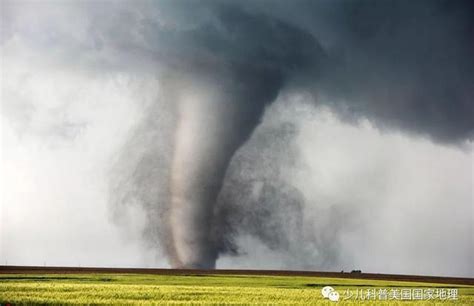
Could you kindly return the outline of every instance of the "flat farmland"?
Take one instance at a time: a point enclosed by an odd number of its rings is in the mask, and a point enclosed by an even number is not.
[[[355,304],[382,305],[407,304],[432,305],[474,305],[474,288],[473,279],[464,278],[441,278],[425,277],[429,282],[423,281],[423,277],[394,275],[337,273],[277,271],[200,270],[134,269],[65,268],[19,267],[0,267],[0,304],[25,305],[37,304],[50,305],[79,304],[130,304],[151,305],[170,304],[193,305],[200,304],[207,305],[228,304],[238,305],[291,304],[296,305],[335,304],[322,296],[321,289],[326,286],[332,286],[340,295],[338,304],[349,305]]]

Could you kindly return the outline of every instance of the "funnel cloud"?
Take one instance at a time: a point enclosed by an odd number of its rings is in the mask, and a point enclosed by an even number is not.
[[[205,52],[214,52],[207,57],[196,59],[185,54],[184,59],[177,58],[162,89],[172,105],[176,118],[175,130],[171,140],[172,152],[169,179],[169,198],[166,205],[168,212],[163,215],[167,224],[166,251],[173,267],[200,268],[214,268],[219,249],[223,248],[212,232],[216,233],[214,218],[217,201],[228,166],[237,149],[242,146],[259,123],[266,105],[275,100],[278,94],[288,81],[306,71],[318,69],[317,64],[323,61],[324,53],[315,39],[294,27],[272,19],[264,18],[229,7],[217,7],[215,17],[219,27],[207,25],[178,34],[185,37],[184,44],[192,43],[192,48],[206,48]],[[214,51],[210,47],[217,48],[220,52]],[[293,45],[288,47],[290,40]]]

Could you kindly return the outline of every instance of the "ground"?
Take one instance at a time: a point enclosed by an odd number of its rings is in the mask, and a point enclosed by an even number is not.
[[[187,305],[204,304],[252,304],[256,305],[271,304],[296,304],[300,305],[317,304],[331,305],[335,303],[323,298],[320,290],[325,286],[332,286],[340,295],[339,304],[345,305],[358,304],[392,305],[396,304],[443,305],[474,305],[474,285],[462,285],[359,279],[351,279],[305,276],[243,275],[168,275],[119,273],[55,274],[0,274],[0,305],[9,303],[13,305],[24,304],[140,304],[148,305],[159,304],[183,304]],[[423,294],[424,301],[402,300],[401,294],[412,294],[410,299],[414,299],[417,292]],[[371,300],[362,302],[358,297],[362,292],[365,297],[370,296]]]

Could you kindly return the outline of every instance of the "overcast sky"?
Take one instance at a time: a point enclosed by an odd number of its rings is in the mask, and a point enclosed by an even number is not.
[[[39,265],[166,267],[171,266],[159,234],[162,219],[149,217],[165,207],[166,190],[176,122],[169,99],[170,74],[191,84],[200,77],[220,88],[228,86],[224,78],[240,84],[258,84],[255,96],[273,96],[264,106],[262,118],[245,141],[234,153],[225,174],[216,208],[230,229],[226,237],[237,252],[221,251],[216,268],[343,270],[361,269],[365,272],[459,276],[474,276],[473,183],[473,81],[472,4],[462,1],[429,1],[425,3],[357,1],[299,1],[289,7],[288,2],[237,1],[225,6],[208,0],[200,5],[185,1],[129,2],[1,2],[1,75],[0,264]]]

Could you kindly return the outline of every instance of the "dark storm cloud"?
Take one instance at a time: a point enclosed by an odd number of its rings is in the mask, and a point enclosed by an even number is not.
[[[119,8],[112,21],[99,20],[98,45],[112,46],[124,55],[120,59],[146,70],[150,63],[165,69],[168,80],[163,88],[167,93],[163,99],[174,105],[180,91],[199,80],[212,85],[208,90],[220,92],[234,109],[233,119],[219,124],[232,125],[219,141],[220,150],[210,154],[215,161],[213,168],[204,163],[197,167],[196,178],[201,184],[183,192],[194,194],[194,204],[172,204],[174,184],[161,177],[175,175],[168,165],[184,163],[190,159],[174,147],[179,138],[165,143],[154,120],[162,107],[159,103],[151,106],[146,119],[126,147],[122,164],[130,165],[119,175],[121,183],[115,189],[122,202],[130,201],[130,196],[138,198],[148,212],[150,238],[158,235],[174,266],[212,267],[219,252],[239,253],[234,237],[244,234],[252,235],[272,249],[284,251],[293,248],[288,241],[314,241],[332,263],[336,260],[337,239],[324,239],[325,232],[312,236],[301,227],[304,201],[298,191],[272,175],[257,182],[249,176],[232,176],[232,163],[222,192],[224,176],[234,153],[247,139],[259,122],[264,106],[273,101],[282,89],[300,90],[314,94],[317,103],[327,105],[349,121],[367,118],[383,129],[394,129],[424,136],[439,142],[455,144],[471,138],[473,130],[473,81],[472,7],[468,2],[420,1],[361,1],[203,2],[194,11],[188,2],[142,3],[135,8]],[[189,246],[194,245],[194,259],[186,259],[178,255],[180,241],[188,240]],[[173,227],[184,227],[190,236],[175,238]],[[174,210],[187,217],[179,225],[172,222]],[[338,228],[335,222],[324,231],[337,235]],[[194,152],[185,152],[198,156],[204,147],[196,142]],[[176,110],[169,113],[179,122],[183,114]],[[255,184],[261,184],[259,194],[251,195]],[[202,109],[207,115],[220,116],[213,111]],[[148,148],[135,155],[137,147]],[[282,135],[274,135],[271,141],[276,141]],[[211,127],[208,138],[215,137]],[[123,19],[119,28],[114,25]]]
[[[472,137],[474,125],[474,84],[474,45],[472,39],[474,35],[474,12],[472,3],[455,1],[433,1],[421,2],[387,1],[381,2],[365,1],[360,3],[349,3],[344,6],[339,19],[343,25],[341,36],[343,49],[329,79],[328,90],[336,96],[345,99],[350,110],[357,114],[367,114],[390,127],[399,127],[406,131],[412,130],[444,142],[455,142]]]
[[[328,104],[353,119],[363,116],[376,121],[380,127],[400,129],[429,137],[436,141],[455,143],[472,137],[474,61],[473,57],[474,9],[471,1],[378,1],[370,0],[348,1],[203,1],[198,5],[183,1],[140,1],[132,3],[86,2],[64,5],[70,9],[68,17],[83,21],[77,33],[84,33],[84,38],[62,26],[53,5],[46,3],[23,4],[3,3],[2,41],[6,41],[18,28],[14,13],[30,6],[41,12],[50,11],[51,17],[48,25],[33,23],[20,29],[30,34],[31,41],[55,53],[55,57],[81,67],[103,71],[115,70],[148,73],[164,66],[186,73],[207,69],[215,70],[215,76],[231,73],[247,77],[256,75],[252,81],[270,87],[286,78],[292,78],[292,84],[328,97],[318,102]]]
[[[374,120],[381,127],[401,130],[423,135],[440,142],[453,143],[472,138],[474,125],[474,81],[474,42],[474,7],[471,1],[366,1],[294,2],[292,6],[282,3],[276,6],[274,13],[303,28],[319,38],[330,58],[321,84],[308,80],[309,86],[321,91],[331,99],[330,103],[346,115],[353,118],[364,117]],[[284,10],[291,12],[285,15]]]

